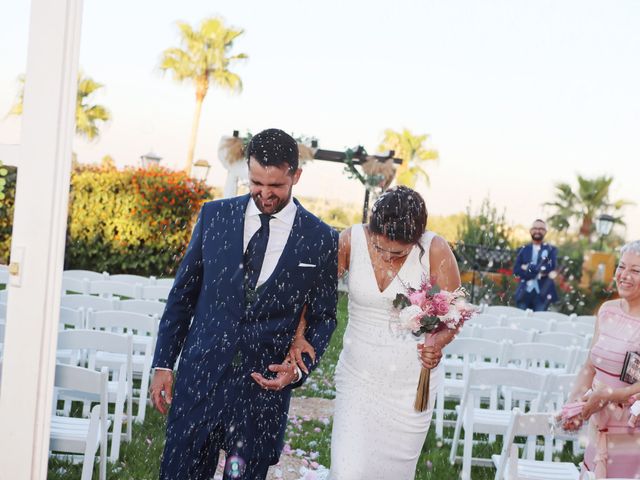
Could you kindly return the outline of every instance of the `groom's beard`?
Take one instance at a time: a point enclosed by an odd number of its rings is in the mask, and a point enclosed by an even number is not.
[[[533,241],[539,242],[543,240],[544,237],[545,236],[539,233],[530,234]]]
[[[271,215],[277,214],[279,212],[288,204],[291,198],[292,194],[292,189],[290,189],[286,198],[274,197],[267,199],[267,203],[272,205],[265,206],[261,194],[251,195],[257,207],[261,213]]]

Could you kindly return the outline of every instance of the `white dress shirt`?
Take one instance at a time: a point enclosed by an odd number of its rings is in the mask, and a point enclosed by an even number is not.
[[[272,217],[269,224],[270,232],[264,259],[258,280],[256,286],[262,285],[273,273],[280,258],[291,232],[297,209],[296,205],[291,198],[286,206]],[[243,245],[243,252],[246,251],[249,242],[253,235],[257,232],[261,225],[259,214],[261,213],[252,198],[250,197],[245,214]]]

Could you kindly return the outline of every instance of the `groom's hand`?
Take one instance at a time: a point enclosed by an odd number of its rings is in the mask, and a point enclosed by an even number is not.
[[[151,400],[155,408],[163,415],[168,412],[168,408],[172,400],[173,370],[155,369],[150,388]]]
[[[268,379],[259,373],[255,372],[251,373],[251,376],[255,382],[259,384],[263,389],[277,391],[281,390],[290,384],[298,380],[299,380],[296,366],[288,359],[281,364],[275,364],[269,365],[268,369],[272,372],[276,372],[276,377],[272,379]]]

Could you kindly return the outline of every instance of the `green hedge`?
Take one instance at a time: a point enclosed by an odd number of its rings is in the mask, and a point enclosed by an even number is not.
[[[143,275],[172,276],[190,237],[193,222],[203,202],[213,196],[206,184],[191,179],[183,171],[171,171],[163,168],[118,170],[107,167],[85,167],[74,169],[71,180],[71,191],[65,260],[65,269],[85,269],[115,273],[130,273]]]
[[[17,171],[16,167],[4,166],[2,168],[7,170],[7,174],[2,176],[5,181],[3,188],[4,198],[0,199],[0,263],[5,265],[9,263],[11,240],[11,236],[13,223],[14,205]]]

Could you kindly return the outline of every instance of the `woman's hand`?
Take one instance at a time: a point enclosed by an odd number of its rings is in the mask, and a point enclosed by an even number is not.
[[[577,415],[565,420],[561,425],[563,430],[571,432],[579,430],[583,426],[584,420],[581,413]]]
[[[310,356],[313,363],[316,361],[315,351],[312,345],[306,340],[304,336],[296,336],[291,346],[289,351],[288,356],[305,374],[309,374],[308,368],[306,366],[302,358],[302,354],[306,353]]]
[[[613,391],[611,387],[603,387],[593,391],[583,399],[587,402],[583,407],[582,414],[582,418],[587,421],[590,417],[590,416],[604,408],[611,400],[611,395]]]
[[[426,345],[420,342],[417,346],[419,358],[423,368],[430,369],[437,367],[442,357],[442,351],[440,346],[436,345]]]

